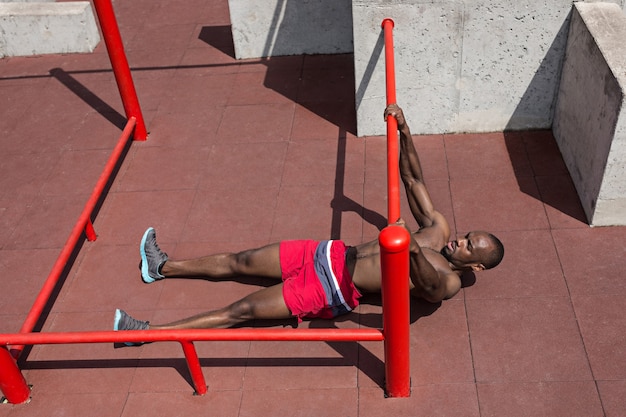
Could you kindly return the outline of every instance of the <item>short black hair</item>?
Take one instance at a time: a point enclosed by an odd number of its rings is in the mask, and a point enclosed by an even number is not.
[[[499,265],[503,258],[504,254],[504,246],[500,240],[494,235],[490,233],[486,233],[491,240],[493,244],[494,248],[489,254],[486,259],[483,263],[484,269],[491,269]]]

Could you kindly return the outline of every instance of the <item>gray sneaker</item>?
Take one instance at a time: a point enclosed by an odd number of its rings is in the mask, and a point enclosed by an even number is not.
[[[146,230],[143,236],[140,246],[141,266],[141,270],[142,278],[145,283],[150,283],[165,278],[160,272],[163,265],[168,259],[167,253],[161,251],[156,241],[156,231],[151,227]]]
[[[149,327],[149,322],[135,319],[122,310],[116,309],[114,320],[114,325],[113,327],[115,331],[126,330],[147,330]],[[124,344],[128,346],[138,346],[144,344],[140,342],[125,342]]]

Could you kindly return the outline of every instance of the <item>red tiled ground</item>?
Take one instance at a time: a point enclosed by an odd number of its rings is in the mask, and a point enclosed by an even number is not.
[[[32,390],[32,401],[25,405],[0,404],[0,416],[156,416],[160,415],[273,416],[623,416],[626,405],[626,288],[622,275],[626,267],[623,228],[588,228],[569,175],[549,131],[433,136],[416,138],[434,203],[458,233],[487,228],[502,237],[508,252],[499,268],[466,278],[467,285],[458,295],[438,306],[416,300],[411,307],[411,398],[385,399],[382,343],[209,342],[196,344],[209,390],[205,396],[195,397],[179,344],[165,342],[118,350],[109,345],[49,345],[32,347],[21,364]],[[193,257],[220,251],[235,251],[286,238],[343,238],[351,245],[375,238],[386,217],[385,138],[355,136],[353,59],[350,55],[281,57],[268,60],[234,60],[226,0],[192,0],[184,3],[118,0],[114,3],[150,136],[148,141],[132,143],[95,219],[98,241],[84,243],[63,279],[41,331],[110,330],[115,308],[124,308],[137,317],[162,322],[225,305],[268,283],[263,281],[219,282],[172,280],[145,286],[139,279],[137,242],[146,227],[155,226],[162,247],[174,258]],[[92,54],[0,59],[0,276],[0,331],[16,333],[46,278],[126,121],[103,44]],[[381,327],[380,298],[368,295],[356,312],[335,321],[303,322],[300,327],[324,328]],[[402,212],[409,218],[408,204],[403,197]],[[294,326],[294,320],[269,326]]]

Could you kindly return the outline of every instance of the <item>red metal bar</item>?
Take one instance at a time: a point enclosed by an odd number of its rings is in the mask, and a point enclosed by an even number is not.
[[[68,344],[87,343],[104,343],[182,341],[380,341],[384,340],[383,331],[376,329],[276,329],[254,328],[237,328],[235,329],[201,329],[167,330],[107,331],[31,333],[0,334],[0,345]]]
[[[21,404],[27,402],[30,396],[30,389],[25,380],[14,359],[5,346],[0,346],[0,389],[9,402],[15,404]]]
[[[93,230],[90,217],[102,194],[122,154],[124,149],[127,145],[131,134],[135,127],[136,119],[131,117],[121,135],[107,162],[93,191],[82,212],[53,267],[49,275],[43,285],[20,330],[20,333],[28,333],[32,332],[44,309],[71,255],[84,231],[86,231],[88,236],[95,239],[95,233]],[[12,352],[15,358],[19,357],[23,349],[23,346],[12,346]]]
[[[188,341],[181,341],[181,343],[186,359],[190,373],[194,386],[197,395],[204,395],[207,391],[207,387],[201,367],[199,359],[193,343],[194,342]]]
[[[385,228],[379,235],[379,241],[381,249],[381,271],[383,278],[382,285],[383,325],[385,352],[386,392],[389,397],[410,397],[410,342],[409,338],[410,308],[408,280],[409,274],[409,247],[410,239],[409,232],[404,227],[391,225]]]
[[[400,217],[400,198],[398,160],[398,138],[397,121],[393,116],[387,119],[387,170],[388,192],[388,220],[389,224],[396,222]],[[395,68],[394,57],[393,34],[394,20],[387,18],[382,21],[382,27],[384,32],[385,52],[386,88],[387,105],[396,103]]]
[[[98,18],[115,77],[120,93],[127,118],[133,117],[137,120],[137,124],[134,134],[134,139],[143,141],[147,139],[147,132],[128,63],[119,29],[113,8],[110,0],[93,0],[94,7]]]
[[[177,341],[181,343],[197,395],[203,395],[208,391],[193,341],[334,341],[338,342],[355,341],[384,341],[383,332],[377,329],[265,329],[259,328],[251,329],[239,328],[237,329],[203,329],[169,330],[115,331],[67,332],[45,333],[0,334],[0,389],[11,403],[20,403],[26,401],[30,391],[18,367],[5,346],[10,345],[61,344],[96,343],[107,343]]]
[[[409,327],[410,323],[409,278],[409,247],[410,239],[409,232],[402,226],[388,226],[379,234],[379,242],[381,249],[381,264],[383,311],[385,353],[386,392],[389,397],[410,397],[410,369],[409,364],[410,352]],[[399,162],[398,132],[397,119],[390,116],[387,120],[387,164],[388,186],[388,221],[390,225],[400,219]],[[387,18],[381,24],[384,33],[387,106],[396,102],[395,71],[393,37],[394,20]]]

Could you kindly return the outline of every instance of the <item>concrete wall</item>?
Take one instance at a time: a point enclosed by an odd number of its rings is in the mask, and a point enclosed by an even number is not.
[[[86,1],[58,2],[0,1],[0,58],[7,56],[24,56],[54,53],[91,52],[101,40],[90,3]]]
[[[309,53],[337,53],[354,52],[358,135],[383,135],[385,127],[378,122],[385,104],[384,89],[384,59],[380,24],[383,18],[390,17],[396,22],[394,33],[398,100],[404,107],[415,133],[469,132],[496,131],[507,129],[550,128],[552,121],[573,0],[233,0],[229,0],[233,36],[237,59]],[[611,0],[622,8],[626,8],[626,0]]]
[[[394,35],[398,102],[403,105],[414,133],[474,132],[551,127],[572,6],[572,0],[468,0],[462,1],[384,0],[356,0],[353,5],[357,121],[358,135],[384,135],[384,127],[377,121],[385,103],[384,90],[384,61],[380,23],[385,16],[395,20]]]
[[[626,81],[626,17],[617,5],[606,3],[587,4],[577,3],[574,9],[553,128],[554,134],[591,225],[626,225],[626,101],[625,97]]]
[[[351,0],[229,0],[232,29],[236,55],[238,59],[288,55],[349,53],[353,51],[352,32]]]

